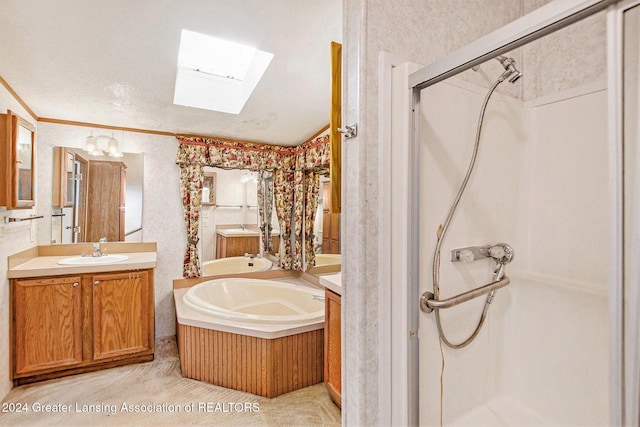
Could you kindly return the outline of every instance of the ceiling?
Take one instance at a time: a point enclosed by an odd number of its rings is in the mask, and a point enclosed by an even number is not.
[[[2,0],[0,19],[0,75],[39,117],[176,133],[215,136],[284,145],[296,145],[311,137],[329,122],[330,104],[330,42],[342,40],[342,0],[57,0],[52,2],[40,0]],[[236,115],[172,105],[181,29],[189,30],[249,45],[276,55],[240,115]]]

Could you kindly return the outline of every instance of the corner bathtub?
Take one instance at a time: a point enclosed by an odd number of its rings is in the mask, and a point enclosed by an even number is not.
[[[240,256],[234,257],[222,258],[202,263],[202,276],[207,276],[229,274],[234,274],[265,271],[270,269],[272,267],[272,263],[268,259],[256,257],[252,258]]]
[[[176,307],[178,346],[183,376],[225,387],[260,395],[269,398],[318,383],[323,381],[324,325],[324,302],[318,297],[324,295],[324,291],[295,278],[268,280],[237,278],[207,280],[187,289],[174,289]]]
[[[293,324],[304,322],[324,321],[324,297],[321,291],[306,287],[270,280],[238,278],[226,278],[203,282],[190,288],[183,297],[184,303],[193,310],[218,318],[244,322],[259,322]]]
[[[315,254],[315,262],[316,260],[315,266],[336,265],[341,265],[341,254]]]

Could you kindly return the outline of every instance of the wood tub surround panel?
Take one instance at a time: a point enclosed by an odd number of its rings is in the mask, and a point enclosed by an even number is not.
[[[178,345],[181,367],[183,376],[221,386],[270,398],[318,383],[323,381],[323,329],[274,339],[266,339],[178,324]]]

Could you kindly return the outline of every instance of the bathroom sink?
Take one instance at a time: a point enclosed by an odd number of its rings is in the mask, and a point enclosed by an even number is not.
[[[66,258],[59,260],[57,264],[64,265],[98,265],[114,263],[120,262],[128,259],[128,256],[119,254],[113,254],[111,255],[104,255],[99,257],[85,256],[78,256]]]

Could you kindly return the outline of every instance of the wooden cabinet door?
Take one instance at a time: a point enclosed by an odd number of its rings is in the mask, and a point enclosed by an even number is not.
[[[341,296],[329,290],[325,290],[325,385],[331,397],[338,406],[341,406]]]
[[[15,375],[61,367],[66,367],[81,363],[83,358],[82,347],[82,311],[80,277],[63,277],[59,278],[19,280],[13,281],[13,309],[15,349],[14,370]]]
[[[147,271],[140,272],[102,274],[93,276],[93,338],[94,360],[103,359],[143,352],[152,349],[152,335],[150,318],[152,314],[150,294],[150,283]]]

